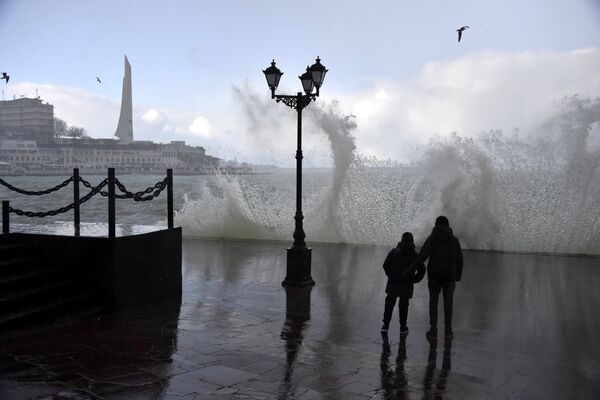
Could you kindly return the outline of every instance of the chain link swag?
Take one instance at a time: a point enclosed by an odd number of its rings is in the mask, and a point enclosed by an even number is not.
[[[55,187],[40,191],[30,191],[18,188],[12,185],[0,178],[0,184],[4,186],[10,190],[20,193],[20,194],[38,196],[48,194],[61,189],[67,185],[75,179],[72,175],[71,177],[66,180]]]
[[[108,184],[108,180],[106,177],[100,184],[95,187],[87,194],[84,197],[80,198],[78,202],[74,202],[68,205],[55,210],[52,210],[44,212],[35,212],[22,210],[9,207],[9,212],[13,212],[19,216],[36,217],[41,217],[52,216],[67,212],[72,209],[77,205],[81,205],[100,192],[102,188]]]
[[[137,202],[140,201],[149,201],[159,196],[162,191],[166,188],[167,184],[167,180],[166,178],[158,182],[154,185],[147,188],[145,190],[134,193],[127,190],[127,189],[116,177],[115,182],[117,188],[124,194],[115,194],[115,197],[119,199],[132,199]],[[91,184],[82,178],[80,176],[80,180],[85,187],[92,188]],[[104,197],[108,197],[108,191],[101,191],[100,194]],[[147,194],[151,194],[148,196],[143,196]]]
[[[77,205],[81,205],[100,192],[103,197],[108,197],[108,192],[103,190],[108,184],[108,178],[106,178],[95,187],[89,182],[81,177],[79,177],[79,181],[87,188],[91,191],[78,201],[57,209],[43,212],[33,212],[9,207],[9,211],[20,216],[35,217],[39,217],[54,216],[68,211],[72,209]],[[159,196],[162,191],[167,187],[167,177],[157,183],[156,184],[136,193],[131,192],[116,178],[115,183],[118,188],[123,194],[115,194],[115,197],[121,199],[132,199],[137,202],[142,201],[149,201]],[[55,187],[41,191],[28,191],[14,187],[0,178],[0,184],[12,190],[22,194],[31,195],[44,195],[59,190],[74,180],[73,175],[71,177]]]

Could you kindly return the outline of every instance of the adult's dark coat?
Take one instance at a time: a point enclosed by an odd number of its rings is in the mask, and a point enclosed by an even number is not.
[[[397,247],[391,250],[384,261],[383,268],[388,278],[386,289],[386,293],[392,295],[402,298],[412,298],[413,294],[414,283],[420,282],[425,274],[425,268],[423,264],[420,264],[413,273],[406,277],[402,276],[415,260],[417,256],[413,243],[400,242]]]
[[[409,275],[408,271],[417,269],[417,264],[429,259],[427,267],[428,279],[441,282],[460,281],[462,277],[463,263],[463,256],[459,240],[453,234],[452,230],[449,226],[439,225],[433,228],[431,235],[427,238],[413,264],[407,271],[407,275]]]

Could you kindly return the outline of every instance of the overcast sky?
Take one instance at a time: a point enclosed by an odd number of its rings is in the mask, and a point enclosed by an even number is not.
[[[85,127],[92,137],[112,137],[118,121],[124,54],[133,68],[134,139],[159,141],[182,140],[205,147],[213,155],[245,161],[294,165],[295,130],[293,110],[271,101],[262,71],[274,57],[283,72],[280,93],[294,93],[302,88],[297,77],[319,55],[329,71],[315,108],[336,101],[340,114],[355,114],[357,152],[400,160],[409,159],[416,145],[425,143],[434,134],[446,135],[453,131],[468,137],[492,129],[531,131],[551,115],[564,95],[600,96],[600,0],[408,1],[307,1],[303,2],[243,0],[203,1],[0,1],[0,69],[12,75],[9,84],[2,84],[5,100],[24,95],[34,98],[36,87],[41,98],[55,105],[55,115],[74,125]],[[317,127],[309,124],[305,132],[307,165],[321,165],[327,157],[327,148]],[[248,119],[247,108],[255,107],[265,119],[258,124]],[[458,44],[456,29],[463,25],[471,26]],[[265,143],[265,134],[273,136],[273,141]]]

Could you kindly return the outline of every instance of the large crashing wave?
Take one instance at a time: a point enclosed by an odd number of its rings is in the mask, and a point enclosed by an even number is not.
[[[468,248],[511,251],[592,254],[600,254],[600,101],[574,97],[564,101],[562,111],[542,127],[540,135],[523,140],[517,134],[506,137],[500,130],[483,133],[473,140],[454,134],[432,140],[412,163],[384,162],[356,154],[352,132],[356,125],[352,117],[341,115],[333,105],[312,108],[307,117],[323,131],[331,144],[333,167],[330,173],[311,180],[305,178],[303,207],[307,241],[388,244],[394,244],[404,231],[413,231],[418,243],[427,236],[437,215],[446,215],[463,245]],[[188,199],[176,218],[187,236],[278,240],[291,241],[296,186],[292,174],[276,174],[243,178],[219,175],[214,186],[206,186],[198,199]]]

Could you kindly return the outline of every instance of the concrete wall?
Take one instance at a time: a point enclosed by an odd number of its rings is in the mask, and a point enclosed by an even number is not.
[[[181,259],[182,237],[181,228],[170,229],[132,236],[111,238],[95,237],[82,237],[15,233],[10,235],[12,240],[26,242],[34,246],[44,265],[49,268],[66,268],[91,292],[96,293],[103,302],[116,310],[134,306],[145,305],[181,298],[182,282]]]

